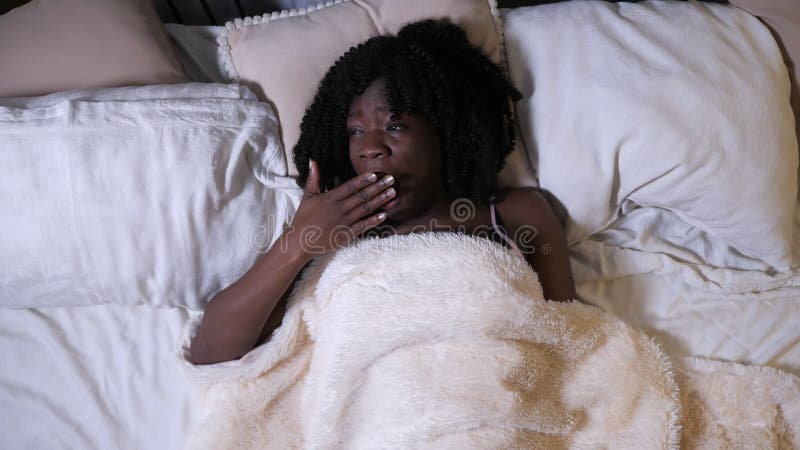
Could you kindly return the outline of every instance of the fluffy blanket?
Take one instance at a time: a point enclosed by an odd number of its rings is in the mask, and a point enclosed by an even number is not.
[[[800,382],[796,377],[772,370],[695,359],[673,363],[648,336],[594,307],[577,302],[561,303],[545,300],[536,273],[496,243],[453,233],[427,233],[361,241],[311,265],[295,291],[283,323],[270,340],[237,361],[208,366],[187,366],[196,388],[196,406],[203,412],[186,446],[199,449],[252,448],[643,448],[721,448],[772,448],[798,446],[800,435]],[[188,328],[184,344],[195,330]]]

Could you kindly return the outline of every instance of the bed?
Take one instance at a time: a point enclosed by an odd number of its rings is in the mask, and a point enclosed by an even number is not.
[[[99,130],[116,123],[113,133],[88,132],[75,144],[118,149],[117,153],[84,159],[56,153],[48,167],[46,153],[30,152],[27,162],[16,165],[0,191],[7,200],[0,229],[17,237],[21,226],[53,217],[63,221],[40,227],[38,236],[71,236],[73,228],[108,237],[101,243],[83,246],[77,256],[68,239],[43,239],[31,248],[5,237],[2,306],[0,310],[0,353],[5,361],[0,372],[0,448],[161,449],[183,447],[200,413],[193,405],[180,347],[188,326],[201,318],[204,302],[243,271],[261,249],[275,241],[276,231],[287,225],[302,195],[293,178],[289,126],[305,106],[284,107],[282,98],[270,98],[265,108],[263,89],[275,81],[258,78],[233,50],[235,32],[312,11],[307,2],[155,2],[180,74],[160,72],[159,81],[114,79],[109,86],[143,85],[137,88],[101,88],[78,85],[44,91],[42,96],[7,91],[0,99],[5,130],[42,130],[60,117],[90,117],[80,125]],[[518,148],[503,174],[504,183],[521,186],[540,184],[564,199],[573,217],[568,239],[578,296],[650,335],[671,358],[691,356],[765,366],[800,376],[800,210],[797,206],[797,139],[787,71],[771,30],[745,13],[732,22],[716,9],[703,10],[717,21],[711,36],[723,36],[726,28],[758,32],[732,44],[721,57],[751,62],[747,69],[773,78],[732,77],[716,87],[704,85],[715,73],[691,81],[716,93],[735,92],[750,83],[760,87],[780,79],[780,87],[746,94],[727,104],[737,111],[766,91],[773,95],[764,109],[719,116],[730,130],[742,126],[742,117],[761,117],[745,136],[757,155],[708,156],[689,171],[661,178],[644,173],[652,154],[643,162],[616,141],[639,146],[634,117],[680,121],[681,107],[703,110],[702,102],[677,103],[676,115],[660,115],[665,109],[635,109],[643,97],[668,110],[668,94],[636,97],[609,104],[630,115],[593,122],[586,114],[600,110],[609,97],[574,90],[574,60],[586,61],[581,44],[563,46],[563,65],[536,72],[557,58],[546,47],[558,29],[589,9],[565,13],[564,3],[522,7],[547,2],[505,2],[495,6],[490,22],[503,25],[494,49],[525,97],[517,108],[525,148]],[[81,179],[101,184],[109,199],[133,199],[123,215],[65,209],[81,192],[45,200],[36,197]],[[737,211],[718,211],[689,194],[672,193],[677,180],[724,191],[714,204],[733,198],[760,198],[754,212],[775,219],[764,225]],[[670,34],[643,27],[617,35],[612,26],[591,28],[626,43],[644,35],[667,53],[678,47],[659,45]],[[625,136],[609,136],[609,154],[599,153],[594,165],[567,149],[586,149],[587,140],[611,128]],[[203,135],[151,133],[141,123],[169,123],[163,128],[183,130],[171,111],[184,111],[189,129],[209,129]],[[199,143],[214,159],[178,151],[183,146],[201,142],[229,142],[232,149],[221,154]],[[541,113],[588,98],[589,107],[555,121]],[[155,163],[130,173],[113,168],[114,158],[125,158],[127,168],[142,164],[135,146],[144,146]],[[162,215],[146,220],[131,212],[154,198],[164,198]],[[606,96],[624,89],[614,79],[619,73],[590,65],[586,70],[605,79]],[[750,172],[724,166],[737,158],[775,158],[769,168],[757,162]],[[141,230],[162,229],[165,235],[142,248],[129,238]],[[34,190],[22,192],[13,182],[34,170],[45,172]],[[601,187],[588,193],[563,180],[590,174]],[[606,17],[638,18],[637,11],[607,4]],[[679,148],[698,143],[664,133],[661,145]],[[225,259],[213,257],[231,243],[225,237],[235,236],[240,247]],[[745,177],[750,182],[722,180],[718,186],[707,181],[726,172]],[[689,25],[680,32],[690,42],[699,43],[705,35]],[[602,164],[609,159],[632,165],[617,173]],[[31,124],[20,124],[20,110],[39,111]],[[180,166],[188,161],[199,171],[210,168],[207,180]],[[657,9],[656,22],[669,29],[668,11]],[[162,183],[139,183],[136,174],[161,177]],[[62,264],[91,269],[91,279],[83,272],[60,270]],[[264,210],[243,215],[225,205],[251,210],[260,203]],[[624,52],[636,59],[644,50],[631,44]],[[184,215],[168,213],[183,204],[195,205]],[[574,135],[564,130],[565,122],[582,124]],[[234,181],[244,176],[259,180],[257,187]],[[671,86],[677,92],[698,92],[688,84]],[[721,49],[713,42],[704,42],[697,49]],[[59,173],[59,165],[70,168],[68,180]],[[576,158],[570,173],[563,169],[569,158]],[[205,243],[203,250],[192,249],[192,240]],[[705,3],[687,2],[686,12]],[[712,141],[721,137],[708,133],[697,134]],[[644,65],[651,74],[666,68]],[[115,261],[115,251],[125,255],[126,262]],[[183,181],[193,189],[173,189]],[[647,180],[625,186],[639,175]],[[262,17],[235,21],[225,21],[242,16]],[[601,199],[592,203],[581,201],[594,195]],[[676,150],[681,165],[689,158]],[[18,218],[30,209],[27,223]],[[134,272],[130,279],[115,273]],[[171,149],[158,156],[153,149]],[[771,201],[763,197],[780,190]]]

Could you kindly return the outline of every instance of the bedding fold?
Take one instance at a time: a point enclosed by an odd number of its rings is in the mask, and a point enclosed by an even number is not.
[[[777,273],[734,252],[718,253],[717,241],[708,246],[705,241],[711,237],[671,219],[669,212],[652,208],[641,208],[625,216],[610,229],[570,246],[570,257],[577,292],[581,299],[596,306],[658,339],[664,350],[673,357],[694,355],[721,360],[736,361],[775,367],[800,376],[800,336],[796,321],[800,314],[800,272],[796,266],[788,273]],[[800,248],[800,209],[795,208],[794,234],[795,262]],[[737,266],[751,269],[734,269],[723,261],[728,258],[735,258]]]

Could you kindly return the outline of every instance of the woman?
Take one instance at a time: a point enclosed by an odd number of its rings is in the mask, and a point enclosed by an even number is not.
[[[355,239],[380,232],[398,234],[426,231],[455,231],[483,235],[508,245],[529,263],[538,274],[546,298],[560,301],[576,298],[563,229],[547,198],[537,189],[497,190],[497,175],[514,144],[514,125],[509,101],[521,98],[500,69],[470,43],[462,29],[444,20],[429,20],[407,25],[395,36],[375,37],[349,50],[330,68],[302,122],[300,139],[295,149],[295,160],[305,193],[291,225],[272,248],[264,254],[244,276],[212,298],[190,347],[191,360],[198,365],[237,359],[270,337],[284,315],[286,299],[304,268],[313,258]],[[450,213],[458,199],[476,207],[466,219]],[[521,232],[535,230],[535,236]]]

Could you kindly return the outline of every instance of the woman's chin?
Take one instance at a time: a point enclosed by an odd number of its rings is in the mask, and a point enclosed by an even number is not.
[[[400,199],[396,197],[389,202],[383,205],[382,209],[390,215],[391,215],[391,212],[396,210],[399,205],[400,201]]]
[[[409,219],[408,212],[404,206],[403,201],[398,197],[385,204],[381,207],[381,211],[387,213],[387,222],[400,222]]]

